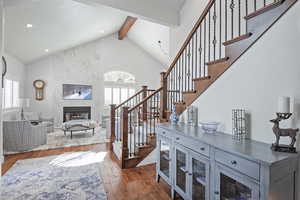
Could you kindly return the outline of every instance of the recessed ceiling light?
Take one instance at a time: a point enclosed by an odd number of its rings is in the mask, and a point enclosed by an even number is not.
[[[45,49],[45,52],[49,52],[49,49]]]
[[[32,28],[34,26],[31,24],[26,24],[27,29],[28,28]]]

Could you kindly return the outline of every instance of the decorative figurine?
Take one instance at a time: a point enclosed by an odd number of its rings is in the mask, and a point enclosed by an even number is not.
[[[172,108],[172,112],[170,116],[170,118],[171,124],[176,125],[178,122],[179,118],[176,112],[176,107],[175,104]]]
[[[274,125],[272,129],[276,137],[276,141],[273,145],[272,143],[272,150],[276,151],[293,153],[297,153],[296,150],[296,148],[294,147],[296,140],[296,136],[299,129],[282,129],[279,127],[279,123],[281,120],[285,120],[289,118],[293,114],[291,113],[276,113],[278,118],[270,120],[270,122],[274,123]],[[291,141],[290,145],[280,145],[279,143],[280,137],[287,137],[288,135],[291,139]]]

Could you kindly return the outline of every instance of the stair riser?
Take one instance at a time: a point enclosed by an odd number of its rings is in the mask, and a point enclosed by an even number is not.
[[[122,168],[131,168],[135,167],[151,153],[155,148],[155,146],[150,146],[152,147],[140,148],[138,151],[138,158],[134,158],[125,160],[125,166]]]
[[[183,100],[186,104],[186,106],[189,106],[194,100],[197,96],[197,93],[193,93],[191,94],[183,94]]]
[[[228,69],[230,65],[230,61],[226,62],[220,63],[213,65],[212,65],[208,68],[208,72],[212,78],[211,77],[211,82],[213,82],[214,81]]]
[[[186,108],[186,106],[182,104],[177,104],[176,107],[176,111],[177,115],[179,115],[183,113]]]
[[[254,12],[249,14],[250,15],[245,16],[244,19],[248,20],[252,18],[256,17],[269,11],[275,8],[276,7],[280,6],[284,0],[277,0],[276,2],[269,4],[265,7],[257,10],[257,11]]]
[[[199,81],[194,81],[194,85],[198,95],[203,93],[211,83],[213,81],[211,80],[203,80]]]
[[[145,148],[140,148],[138,151],[138,155],[147,155],[151,153],[154,149],[153,147],[149,147]]]

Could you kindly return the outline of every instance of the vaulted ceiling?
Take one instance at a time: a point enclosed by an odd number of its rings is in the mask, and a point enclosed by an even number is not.
[[[25,63],[29,63],[35,60],[55,52],[63,50],[97,39],[107,36],[118,31],[129,14],[139,18],[128,34],[128,38],[164,64],[168,62],[169,46],[169,27],[165,25],[174,26],[177,22],[177,17],[174,13],[178,14],[184,0],[164,0],[161,6],[162,8],[168,5],[174,14],[169,14],[169,18],[160,21],[163,16],[155,13],[161,13],[157,10],[153,13],[148,10],[143,13],[142,12],[145,7],[139,6],[139,3],[145,3],[149,0],[139,0],[136,7],[130,9],[122,4],[117,4],[120,0],[106,0],[103,4],[102,0],[6,0],[5,8],[5,42],[5,49]],[[136,0],[121,0],[124,2],[134,3]],[[152,6],[157,6],[158,0],[153,0]],[[108,4],[113,2],[117,5]]]

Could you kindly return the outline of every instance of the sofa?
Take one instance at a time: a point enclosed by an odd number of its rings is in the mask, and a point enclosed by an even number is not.
[[[35,112],[24,112],[24,119],[32,122],[33,121],[44,124],[46,127],[47,133],[55,132],[54,131],[54,118],[50,118],[44,117],[39,113]],[[21,117],[21,112],[16,110],[12,111],[7,111],[3,113],[3,120],[6,121],[18,120],[18,121],[22,120]]]
[[[41,123],[37,125],[32,125],[30,121],[26,120],[13,120],[11,121],[3,121],[3,143],[5,152],[20,152],[27,151],[39,146],[47,143],[47,132],[45,124]]]

